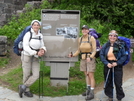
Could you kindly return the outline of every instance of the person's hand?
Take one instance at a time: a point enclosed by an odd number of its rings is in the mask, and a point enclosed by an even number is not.
[[[108,68],[112,68],[114,66],[110,63],[107,64]]]
[[[68,57],[72,57],[72,54],[69,54]]]
[[[69,57],[73,57],[73,53],[72,52],[67,56]]]
[[[44,49],[41,49],[39,50],[37,55],[40,57],[44,55],[45,51]]]
[[[117,62],[114,62],[112,63],[113,67],[117,66]]]
[[[91,58],[86,58],[87,62],[90,62],[91,60]]]

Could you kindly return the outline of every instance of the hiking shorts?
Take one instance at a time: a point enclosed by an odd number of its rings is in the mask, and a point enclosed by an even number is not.
[[[80,71],[86,71],[91,72],[95,72],[96,66],[95,59],[91,59],[93,60],[89,62],[88,63],[86,59],[81,59],[80,64]]]

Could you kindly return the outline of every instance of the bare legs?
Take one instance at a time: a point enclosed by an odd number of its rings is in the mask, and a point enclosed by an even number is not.
[[[94,72],[84,72],[86,80],[87,88],[89,89],[90,88],[90,92],[88,96],[87,94],[86,100],[90,100],[94,98],[94,91],[95,85]],[[87,87],[89,86],[90,84],[90,87]]]
[[[94,72],[87,72],[89,73],[85,72],[84,71],[86,82],[86,84],[91,86],[91,88],[95,88],[95,81],[94,76]]]

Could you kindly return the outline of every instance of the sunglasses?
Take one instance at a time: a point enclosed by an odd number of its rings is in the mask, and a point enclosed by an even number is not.
[[[111,37],[117,37],[117,35],[108,35]]]

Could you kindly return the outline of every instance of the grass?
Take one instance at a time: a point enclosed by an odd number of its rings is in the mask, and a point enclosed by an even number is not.
[[[74,95],[78,95],[82,93],[84,90],[85,92],[86,86],[85,81],[85,77],[83,72],[80,72],[79,67],[79,61],[75,63],[75,67],[71,67],[70,69],[70,73],[68,89],[67,91],[67,86],[59,86],[57,87],[51,86],[50,81],[50,67],[46,66],[45,67],[43,62],[42,61],[41,66],[43,66],[44,74],[43,78],[44,94],[46,96],[56,97],[57,96]],[[15,91],[18,91],[18,85],[21,84],[22,84],[22,68],[18,67],[19,68],[16,68],[10,71],[9,73],[2,76],[0,76],[1,80],[9,86],[6,87]],[[96,85],[100,84],[103,80],[103,76],[102,71],[103,71],[102,64],[99,60],[98,61],[95,74],[96,84]],[[39,80],[37,80],[30,88],[33,93],[37,95],[40,93],[38,93],[39,91]]]
[[[4,68],[6,65],[7,63],[8,65],[9,59],[10,58],[1,57],[0,58],[0,68]]]
[[[134,61],[134,52],[132,54],[132,61]],[[134,48],[132,48],[133,52],[134,50]]]

